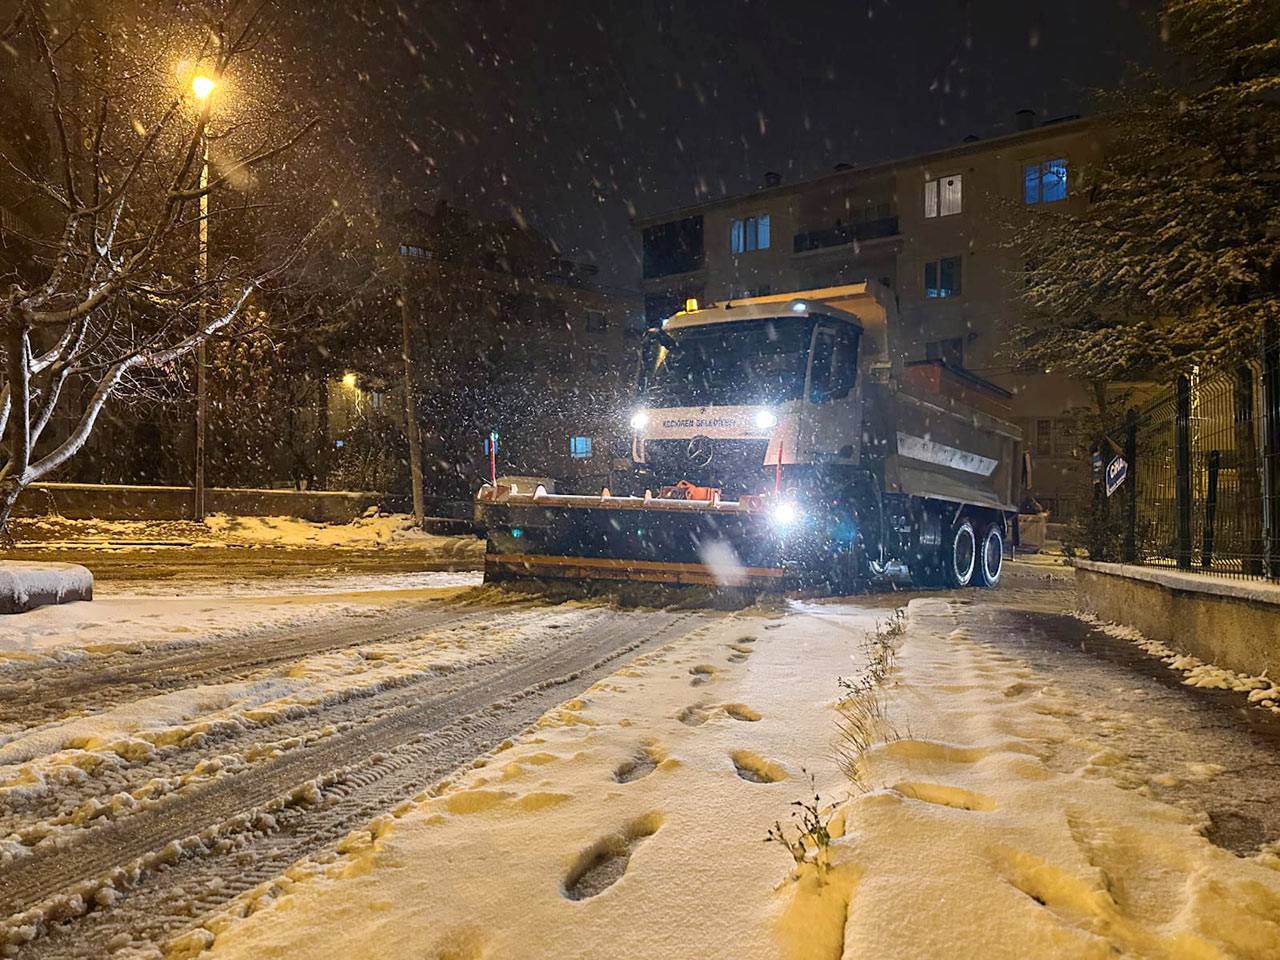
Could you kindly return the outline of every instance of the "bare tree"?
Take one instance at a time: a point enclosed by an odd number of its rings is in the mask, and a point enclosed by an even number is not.
[[[274,26],[267,0],[210,0],[205,4],[137,3],[127,15],[107,2],[70,5],[78,13],[55,18],[66,5],[23,0],[10,16],[0,12],[4,49],[19,63],[12,76],[26,86],[31,110],[24,129],[0,138],[0,181],[9,215],[0,218],[0,245],[24,254],[10,262],[0,305],[0,529],[24,489],[61,467],[82,448],[111,397],[161,388],[182,378],[180,361],[211,337],[228,335],[251,325],[255,292],[280,280],[318,227],[298,227],[297,215],[272,219],[291,226],[274,232],[264,225],[259,177],[314,126],[288,98],[275,96],[259,72],[264,35]],[[224,252],[200,266],[201,234],[212,226],[227,239]],[[234,94],[237,108],[224,110],[217,96],[198,96],[197,75]],[[33,156],[32,139],[49,143],[43,156]]]

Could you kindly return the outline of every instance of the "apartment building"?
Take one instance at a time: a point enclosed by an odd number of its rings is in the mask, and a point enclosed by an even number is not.
[[[688,297],[717,302],[740,297],[876,279],[896,293],[902,325],[899,347],[908,359],[935,359],[964,368],[1007,389],[1032,457],[1032,492],[1059,517],[1073,516],[1087,490],[1071,412],[1092,402],[1084,386],[1061,376],[1026,372],[1011,346],[1010,332],[1020,313],[1019,294],[1027,264],[1005,242],[1006,213],[1081,205],[1080,172],[1099,159],[1104,148],[1100,126],[1074,116],[1038,123],[1031,111],[1021,111],[1014,132],[985,139],[969,137],[959,144],[918,156],[865,166],[839,165],[825,175],[788,183],[769,173],[758,190],[637,220],[642,246],[642,287],[647,322],[653,323],[680,308]]]

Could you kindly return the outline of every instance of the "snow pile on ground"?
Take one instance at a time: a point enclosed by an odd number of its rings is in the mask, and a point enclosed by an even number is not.
[[[585,957],[794,958],[929,957],[980,958],[1154,956],[1272,958],[1280,955],[1280,875],[1274,856],[1240,861],[1200,836],[1201,820],[1112,783],[1079,710],[1020,662],[994,651],[959,625],[959,607],[933,599],[914,601],[895,657],[879,649],[876,694],[843,716],[865,721],[870,745],[855,758],[857,787],[836,768],[837,677],[867,675],[869,613],[831,605],[796,605],[785,619],[729,616],[629,665],[543,718],[534,730],[472,771],[349,836],[331,855],[299,865],[170,945],[168,957],[189,957],[208,949],[217,957]],[[817,793],[818,827],[832,838],[824,854],[801,846],[801,867],[764,832]]]
[[[337,598],[305,604],[288,597],[229,601],[212,597],[181,599],[146,599],[126,597],[95,600],[91,605],[49,606],[0,622],[0,673],[34,660],[53,659],[66,661],[107,654],[134,647],[159,647],[167,649],[256,630],[304,624],[314,620],[350,612],[355,605]]]
[[[217,547],[222,545],[203,524],[189,520],[144,520],[73,519],[55,515],[16,517],[9,521],[16,547],[39,547],[43,549],[63,549],[88,545],[99,546],[107,544],[114,550],[127,549],[156,544],[182,544],[205,547]]]
[[[1250,702],[1280,715],[1280,687],[1268,676],[1252,676],[1235,672],[1189,655],[1182,654],[1162,642],[1150,639],[1134,628],[1102,621],[1088,612],[1076,612],[1076,617],[1113,637],[1131,642],[1148,653],[1159,658],[1171,668],[1184,674],[1184,684],[1204,688],[1231,690],[1247,694]]]
[[[222,541],[235,545],[247,544],[282,547],[377,548],[409,548],[428,551],[443,558],[474,559],[481,557],[484,551],[483,541],[473,537],[437,536],[424,532],[408,514],[378,514],[362,517],[346,524],[324,524],[284,516],[255,517],[214,514],[206,518],[205,526]]]
[[[75,520],[58,517],[20,518],[14,521],[17,546],[50,550],[94,548],[120,552],[170,546],[217,548],[229,546],[290,548],[371,549],[396,548],[430,554],[442,559],[477,560],[483,556],[483,541],[471,536],[442,536],[425,533],[408,514],[382,514],[375,509],[348,523],[321,523],[284,516],[257,516],[209,515],[203,522],[136,520]]]
[[[93,591],[93,577],[89,570],[81,565],[66,563],[17,561],[0,561],[0,614],[16,614],[42,604],[57,604],[72,600],[91,600]]]

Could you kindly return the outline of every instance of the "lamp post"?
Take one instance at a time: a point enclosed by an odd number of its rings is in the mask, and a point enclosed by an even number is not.
[[[201,522],[205,516],[205,474],[207,419],[207,352],[205,339],[201,337],[197,344],[196,357],[196,422],[194,496],[194,519]],[[202,144],[202,162],[200,178],[198,241],[198,268],[201,287],[208,283],[208,187],[209,175],[208,124],[206,123]],[[216,86],[216,80],[198,73],[192,80],[192,91],[200,102],[208,101]],[[198,309],[199,330],[203,332],[207,323],[207,306],[202,289]]]

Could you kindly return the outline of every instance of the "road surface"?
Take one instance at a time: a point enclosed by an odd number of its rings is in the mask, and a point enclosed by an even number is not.
[[[360,611],[343,608],[298,622],[197,635],[192,643],[106,647],[73,657],[46,656],[0,663],[0,762],[9,786],[0,789],[0,942],[21,958],[97,957],[155,948],[303,858],[320,856],[408,800],[424,795],[535,723],[542,714],[643,653],[688,637],[714,617],[755,615],[691,610],[622,610],[603,605],[549,605],[476,591],[407,590]],[[961,601],[976,635],[1092,706],[1083,719],[1097,737],[1114,737],[1123,754],[1165,769],[1181,764],[1213,775],[1138,779],[1169,802],[1209,812],[1206,836],[1242,856],[1280,837],[1279,728],[1259,712],[1243,710],[1240,696],[1192,691],[1160,662],[1065,615],[1074,603],[1070,582],[1058,572],[1014,568],[1003,591],[944,595]],[[172,581],[216,587],[214,568],[187,564]],[[860,605],[892,609],[909,596],[885,592],[859,599]],[[338,578],[371,573],[358,563]]]

